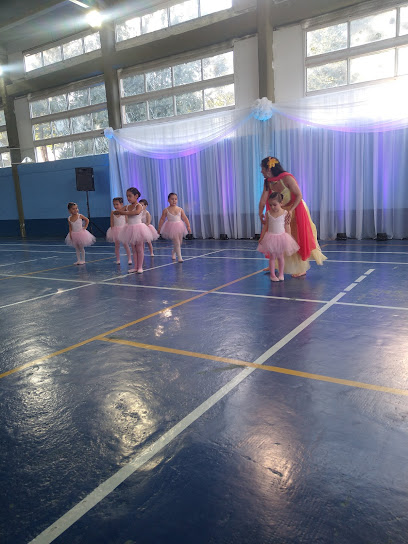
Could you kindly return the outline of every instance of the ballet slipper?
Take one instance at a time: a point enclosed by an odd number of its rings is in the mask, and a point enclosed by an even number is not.
[[[302,273],[296,274],[292,274],[292,277],[295,278],[305,277],[306,276],[306,272]]]
[[[282,275],[278,277],[279,281],[284,281],[284,276]]]
[[[81,264],[80,261],[78,261],[73,264],[75,265],[80,265]]]
[[[134,268],[130,269],[129,268],[128,273],[135,273],[136,271],[136,269]]]
[[[143,268],[142,270],[141,268],[137,270],[138,275],[139,274],[142,274],[143,272]]]
[[[279,282],[279,279],[275,276],[271,275],[270,277],[271,281],[275,282]]]
[[[118,260],[117,259],[116,264],[120,264],[120,260]]]
[[[176,256],[175,252],[172,252],[171,258],[173,259],[171,260],[176,260]]]

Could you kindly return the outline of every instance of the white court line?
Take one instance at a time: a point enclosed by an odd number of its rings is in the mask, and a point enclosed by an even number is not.
[[[63,278],[47,277],[37,276],[25,274],[18,275],[16,274],[8,274],[0,273],[0,276],[9,277],[13,278],[34,279],[54,281],[82,283],[92,284],[99,283],[89,280],[85,280],[73,279]],[[98,282],[101,283],[103,282]]]
[[[358,285],[357,283],[353,283],[351,284],[343,290],[346,291],[351,291],[351,289],[352,289]]]
[[[381,264],[404,265],[408,265],[408,262],[401,262],[375,261],[371,261],[349,260],[343,260],[327,259],[324,263],[346,263],[369,264]],[[208,259],[220,259],[241,260],[262,260],[266,261],[265,257],[240,257],[218,256],[208,257]]]
[[[324,247],[324,253],[346,253],[367,254],[399,254],[408,255],[408,252],[390,251],[365,251],[345,250],[326,250]],[[407,246],[408,248],[408,243]]]
[[[13,265],[25,263],[30,262],[38,261],[40,259],[32,259],[34,260],[29,260],[23,261],[12,263],[2,264],[0,265],[1,267],[8,266],[13,266]]]
[[[370,269],[366,271],[365,274],[368,275],[372,273],[375,269]]]
[[[361,276],[354,281],[357,283],[358,283],[364,280],[364,278],[365,280],[367,276],[365,275],[363,275]]]
[[[86,287],[90,284],[84,284],[86,285],[82,285],[71,288],[66,289],[51,293],[28,299],[0,306],[0,309],[6,308],[28,302],[30,302],[44,298],[65,293],[66,292],[78,289],[85,287]]]
[[[87,496],[29,543],[30,544],[50,544],[90,510],[114,490],[137,470],[163,449],[167,445],[242,382],[246,378],[257,368],[246,368],[180,421],[151,445],[142,453],[136,456],[112,476],[106,480]],[[324,306],[314,313],[263,354],[255,360],[255,364],[262,364],[288,343],[340,299],[344,296],[345,292],[340,292]]]
[[[408,307],[400,307],[388,306],[369,304],[358,303],[344,302],[338,302],[335,304],[339,305],[354,306],[358,307],[373,308],[384,309],[395,310],[408,311]]]

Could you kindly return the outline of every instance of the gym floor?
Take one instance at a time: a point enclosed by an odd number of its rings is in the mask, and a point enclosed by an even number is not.
[[[408,240],[321,242],[327,260],[321,268],[313,264],[306,277],[272,284],[264,270],[266,263],[251,240],[191,240],[183,244],[183,264],[171,262],[171,248],[166,241],[155,242],[155,257],[145,256],[144,274],[127,274],[126,256],[116,266],[113,246],[101,241],[87,250],[87,265],[74,267],[75,252],[60,241],[1,239],[0,243],[1,385],[1,508],[0,537],[1,544],[193,544],[406,544],[408,540]]]

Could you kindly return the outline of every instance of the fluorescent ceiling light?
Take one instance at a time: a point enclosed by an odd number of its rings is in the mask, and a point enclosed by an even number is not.
[[[85,3],[78,0],[70,0],[71,2],[76,4],[82,7],[89,9],[90,6],[87,4],[85,4]]]
[[[89,25],[93,27],[100,27],[102,23],[102,15],[97,10],[93,10],[89,12],[88,12],[86,16],[86,20]]]

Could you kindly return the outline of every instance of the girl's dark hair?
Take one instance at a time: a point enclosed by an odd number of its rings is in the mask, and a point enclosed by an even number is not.
[[[69,210],[77,204],[74,202],[69,202],[67,206],[68,210]]]
[[[281,203],[283,199],[283,195],[281,193],[277,192],[273,192],[269,195],[268,200],[268,201],[277,199],[279,203]]]
[[[262,158],[261,165],[262,167],[269,170],[270,169],[273,177],[275,177],[284,172],[285,172],[285,170],[277,158],[269,156],[263,159]],[[275,162],[274,166],[270,167],[269,168],[268,164],[271,160]],[[267,184],[267,180],[265,178],[264,185],[264,190],[267,190],[268,188]]]
[[[117,201],[122,204],[123,204],[123,198],[121,197],[115,197],[114,199],[113,197],[113,202]]]
[[[145,199],[140,199],[139,202],[140,203],[146,205],[144,206],[148,206],[148,201]]]
[[[176,193],[172,192],[168,194],[168,198],[169,200],[171,196],[175,195],[177,198],[178,195]]]
[[[139,198],[141,195],[140,191],[136,188],[135,187],[131,187],[127,189],[127,192],[130,192]]]

